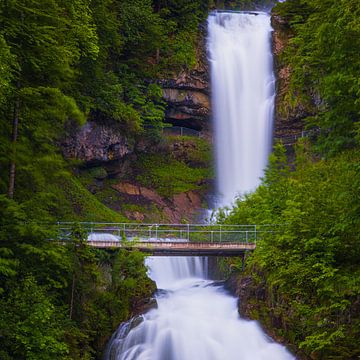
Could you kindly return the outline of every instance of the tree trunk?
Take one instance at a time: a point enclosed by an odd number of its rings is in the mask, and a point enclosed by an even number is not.
[[[70,311],[69,315],[70,319],[72,319],[73,313],[74,300],[75,286],[75,274],[73,274],[72,284],[71,293],[70,307]]]
[[[15,183],[16,169],[16,144],[18,136],[19,111],[20,107],[20,102],[19,98],[17,98],[15,104],[13,121],[12,128],[12,140],[11,138],[12,146],[12,154],[9,172],[8,196],[11,200],[14,196]]]
[[[160,58],[160,50],[158,47],[156,50],[156,62],[158,65]]]

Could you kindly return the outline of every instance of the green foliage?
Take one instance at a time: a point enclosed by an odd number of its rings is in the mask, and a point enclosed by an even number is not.
[[[37,284],[33,277],[27,277],[20,284],[16,284],[6,298],[0,300],[0,322],[2,337],[0,354],[2,359],[8,359],[19,358],[33,360],[48,360],[49,358],[64,359],[69,359],[68,354],[68,348],[64,341],[64,317],[59,308],[54,305],[45,290]]]
[[[194,1],[188,0],[169,1],[155,0],[153,2],[157,12],[164,22],[165,26],[165,37],[159,50],[160,57],[159,60],[159,67],[161,72],[169,73],[171,69],[179,70],[183,67],[192,68],[196,63],[196,49],[198,38],[198,27],[201,22],[205,20],[212,1],[206,0],[198,0]]]
[[[89,118],[108,123],[124,132],[131,142],[149,126],[158,135],[163,124],[165,108],[160,87],[156,85],[157,77],[195,65],[197,27],[207,13],[207,3],[199,0],[174,2],[127,0],[8,0],[0,2],[0,294],[0,357],[6,359],[79,359],[100,358],[106,340],[119,323],[127,318],[139,299],[150,294],[155,285],[147,279],[142,255],[137,252],[109,254],[89,248],[84,241],[81,231],[74,230],[74,240],[66,246],[49,241],[57,236],[56,230],[49,224],[62,220],[76,221],[84,220],[123,222],[125,218],[107,207],[85,188],[71,172],[74,165],[63,159],[60,148],[67,124],[82,124]],[[190,170],[183,164],[174,163],[179,178],[174,191],[196,187],[201,174]],[[100,166],[90,175],[99,179],[106,177],[106,172]],[[180,181],[180,173],[183,169],[188,174],[184,184]]]
[[[313,161],[311,152],[305,144],[300,144],[297,150],[296,170],[290,173],[284,164],[283,151],[278,147],[274,154],[262,184],[254,194],[248,195],[244,201],[238,200],[237,204],[224,222],[233,223],[282,224],[275,232],[262,237],[250,262],[251,269],[265,275],[268,297],[274,296],[276,300],[271,304],[270,316],[281,316],[285,331],[282,335],[288,338],[306,352],[320,359],[339,358],[343,359],[354,358],[360,354],[356,339],[359,337],[360,323],[357,303],[360,297],[360,274],[359,265],[360,243],[359,239],[360,223],[358,215],[359,211],[359,151],[349,151],[329,160]],[[262,312],[262,317],[267,318],[270,314],[268,309]]]
[[[208,168],[194,168],[187,165],[183,162],[170,158],[166,158],[162,155],[149,155],[140,157],[137,165],[143,174],[137,176],[137,180],[142,185],[146,187],[154,188],[159,194],[167,197],[171,197],[175,194],[192,190],[199,190],[202,188],[204,180],[210,177],[209,170]]]
[[[69,245],[73,260],[73,267],[70,302],[70,318],[76,321],[82,333],[80,352],[77,357],[82,358],[82,353],[90,354],[95,351],[96,358],[100,358],[104,349],[107,340],[116,327],[123,321],[129,318],[133,309],[139,300],[143,298],[145,294],[149,296],[155,289],[154,283],[147,277],[144,262],[144,255],[136,251],[130,252],[120,250],[110,256],[105,252],[88,247],[84,240],[81,229],[74,227],[73,232],[73,243]]]
[[[291,0],[277,5],[274,10],[286,19],[290,25],[293,36],[285,55],[285,62],[291,66],[292,71],[290,89],[290,94],[294,102],[298,98],[317,104],[316,116],[308,119],[309,126],[318,126],[322,131],[318,145],[321,152],[332,155],[342,149],[355,146],[355,135],[357,131],[360,113],[359,82],[360,61],[358,55],[360,48],[360,28],[358,20],[360,9],[360,4],[357,0],[347,1],[325,1]]]
[[[55,229],[48,225],[39,227],[39,221],[34,222],[29,219],[23,209],[15,201],[0,197],[0,313],[1,336],[0,341],[0,358],[9,359],[21,358],[26,359],[81,359],[100,358],[107,340],[118,324],[128,318],[137,302],[145,296],[149,296],[154,289],[154,284],[146,277],[146,269],[143,264],[144,256],[139,253],[116,252],[113,256],[104,251],[90,248],[84,240],[86,235],[80,227],[76,226],[72,229],[71,241],[65,246],[56,244],[48,240],[56,236]]]
[[[219,3],[222,3],[221,7],[225,7],[226,9],[230,9],[246,11],[251,10],[258,10],[271,9],[271,7],[277,2],[273,0],[225,0]]]
[[[88,191],[75,177],[70,177],[69,175],[58,180],[54,187],[61,190],[57,192],[57,207],[52,209],[57,219],[60,219],[64,221],[80,221],[84,219],[88,221],[119,222],[125,222],[128,220],[123,216],[113,211],[102,203],[99,199]]]
[[[14,75],[13,72],[15,70],[13,67],[15,63],[15,57],[11,54],[10,49],[2,35],[0,35],[0,105],[3,105],[4,101],[11,90],[11,81]]]

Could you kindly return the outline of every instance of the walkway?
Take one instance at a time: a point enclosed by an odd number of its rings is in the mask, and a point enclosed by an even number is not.
[[[152,224],[130,223],[103,223],[85,222],[79,224],[84,231],[89,245],[99,248],[115,249],[116,248],[137,249],[154,255],[175,256],[238,256],[255,249],[257,240],[259,236],[265,233],[273,232],[272,227],[265,225],[228,225],[180,224]],[[62,240],[67,240],[71,238],[71,232],[76,223],[57,223],[58,238]]]
[[[256,243],[206,243],[172,242],[143,242],[125,243],[113,241],[89,241],[88,244],[95,247],[100,248],[114,249],[117,248],[124,248],[129,250],[133,249],[137,249],[143,252],[158,256],[223,256],[227,257],[234,256],[240,256],[246,252],[254,250],[256,247]]]

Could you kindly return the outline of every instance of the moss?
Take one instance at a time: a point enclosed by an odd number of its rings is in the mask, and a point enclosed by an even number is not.
[[[137,155],[137,161],[133,164],[129,173],[122,173],[113,178],[107,177],[107,172],[104,167],[82,168],[74,181],[90,192],[90,196],[107,207],[114,210],[109,218],[113,217],[114,211],[124,214],[139,212],[144,215],[147,221],[160,221],[165,220],[163,211],[154,204],[150,204],[148,200],[120,193],[111,186],[120,182],[127,182],[153,189],[161,196],[170,198],[176,194],[193,190],[203,191],[207,189],[209,183],[208,179],[213,176],[211,167],[212,153],[210,143],[205,139],[187,136],[165,137],[161,144],[149,147],[150,153],[142,153]],[[83,206],[77,206],[77,200],[74,202],[80,213]],[[127,221],[122,215],[123,220]]]
[[[211,167],[213,158],[212,153],[212,149],[211,145],[208,141],[204,139],[199,137],[185,136],[172,136],[167,139],[170,145],[178,144],[183,150],[181,154],[183,161],[190,165],[194,167]]]
[[[77,178],[68,176],[61,179],[60,183],[54,185],[56,188],[57,204],[56,209],[54,209],[58,219],[64,221],[68,220],[71,221],[79,221],[83,220],[92,221],[123,222],[129,221],[125,217],[107,207],[94,196],[91,192],[87,190]]]
[[[104,167],[94,167],[89,169],[88,172],[90,176],[96,179],[105,179],[107,176],[108,175],[107,172]]]
[[[138,165],[141,170],[141,174],[137,176],[137,180],[142,186],[153,188],[161,195],[166,197],[170,197],[176,194],[193,190],[199,190],[203,189],[204,180],[210,177],[210,171],[206,168],[193,168],[182,162],[169,157],[165,159],[163,155],[154,155],[142,156],[139,159]]]

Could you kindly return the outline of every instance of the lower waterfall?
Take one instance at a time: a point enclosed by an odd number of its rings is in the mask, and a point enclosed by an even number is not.
[[[148,257],[147,262],[150,276],[157,284],[159,290],[156,296],[158,307],[121,325],[110,341],[105,356],[105,360],[289,360],[295,358],[282,346],[275,343],[263,333],[259,325],[254,321],[249,321],[241,319],[238,314],[237,299],[229,295],[223,286],[207,278],[207,259],[196,257]]]

